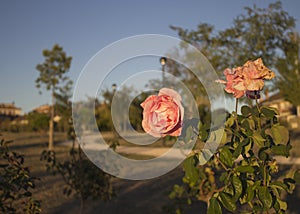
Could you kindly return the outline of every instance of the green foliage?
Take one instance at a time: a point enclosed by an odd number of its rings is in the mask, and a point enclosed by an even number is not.
[[[43,50],[43,54],[45,61],[41,64],[37,64],[36,69],[40,72],[40,76],[36,80],[36,88],[40,88],[44,85],[46,89],[51,91],[53,93],[59,93],[64,94],[69,91],[72,85],[72,81],[65,75],[69,70],[71,65],[72,57],[68,57],[61,46],[55,44],[51,50],[46,50],[48,49]]]
[[[46,132],[49,128],[49,119],[50,119],[49,115],[44,114],[35,112],[30,112],[26,117],[28,121],[28,125],[29,131],[42,131]]]
[[[151,94],[144,92],[133,98],[134,90],[136,90],[132,87],[122,86],[122,88],[116,92],[112,90],[107,89],[102,91],[101,95],[105,102],[100,103],[96,103],[95,108],[95,116],[96,120],[99,130],[104,131],[114,131],[114,125],[112,121],[111,108],[113,99],[117,100],[118,103],[122,103],[122,105],[114,105],[114,111],[118,112],[118,115],[114,118],[116,123],[115,126],[118,126],[119,129],[124,131],[128,129],[129,124],[127,124],[126,120],[129,120],[130,124],[134,129],[138,131],[142,130],[142,107],[139,105]],[[129,106],[129,113],[125,111],[127,111]],[[129,118],[125,117],[128,114]],[[121,117],[124,116],[124,118]]]
[[[97,106],[95,112],[95,116],[98,127],[100,131],[111,131],[113,129],[113,125],[111,116],[111,112],[109,106],[106,104],[101,105]]]
[[[221,214],[222,212],[222,210],[219,202],[216,198],[212,197],[209,201],[208,210],[207,209],[207,214]]]
[[[217,151],[205,165],[201,166],[198,157],[202,155],[203,151],[196,151],[186,159],[183,165],[185,173],[182,186],[176,185],[170,195],[173,198],[185,198],[196,199],[206,202],[208,205],[207,213],[222,213],[222,207],[230,212],[241,211],[259,213],[267,211],[279,213],[287,210],[287,203],[282,196],[282,192],[292,193],[297,182],[299,182],[299,170],[292,170],[285,175],[278,176],[278,166],[276,160],[276,156],[284,156],[288,157],[291,146],[289,140],[289,134],[287,129],[279,124],[277,118],[278,113],[276,109],[256,106],[252,108],[243,105],[240,116],[234,112],[228,118],[226,122],[225,132],[227,133],[224,143],[221,143]],[[182,132],[188,132],[188,127]],[[184,140],[187,144],[188,139]],[[192,123],[188,126],[192,127]]]
[[[35,181],[38,179],[32,176],[31,177],[29,168],[24,166],[24,156],[19,154],[15,152],[10,151],[8,145],[10,142],[2,139],[0,142],[0,211],[3,213],[18,213],[23,212],[21,213],[36,214],[41,212],[41,201],[35,200],[32,196],[32,191],[35,187]]]

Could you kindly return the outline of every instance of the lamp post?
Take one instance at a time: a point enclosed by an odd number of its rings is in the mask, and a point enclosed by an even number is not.
[[[111,94],[109,96],[111,97],[109,98],[110,100],[109,99],[110,103],[109,103],[111,106],[113,98],[113,97],[116,91],[117,86],[114,82],[111,87],[112,89],[112,93],[108,93]]]
[[[167,61],[166,57],[161,57],[160,59],[160,63],[162,67],[162,87],[166,86],[165,85],[165,66]],[[163,146],[166,146],[166,140],[164,136],[162,140]]]
[[[115,83],[111,85],[113,86],[112,87],[113,93],[115,93],[117,86]]]
[[[160,59],[160,63],[162,67],[162,84],[164,87],[165,83],[165,67],[167,60],[167,58],[165,57],[161,57]]]
[[[116,130],[115,125],[112,121],[112,134],[113,132],[112,144],[109,146],[114,150],[115,150],[118,143],[118,140],[119,136],[117,131]],[[112,101],[114,96],[116,92],[117,86],[117,84],[113,83],[111,87],[112,87],[112,92],[110,104],[110,111],[112,111]]]

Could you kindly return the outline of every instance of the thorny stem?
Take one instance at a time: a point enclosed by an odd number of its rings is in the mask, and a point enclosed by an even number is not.
[[[258,101],[257,95],[255,93],[255,100],[257,109],[260,115],[260,112],[261,114],[259,106]]]
[[[235,112],[236,116],[235,114],[235,121],[237,130],[239,130],[238,117],[238,112],[237,114],[238,108],[238,98],[236,98]]]
[[[260,118],[261,112],[259,107],[257,95],[255,93],[255,100],[257,109],[259,114],[258,119],[258,127],[260,131],[261,129],[261,122]]]
[[[264,176],[263,174],[264,178],[264,182],[263,180],[264,183],[264,186],[268,186],[267,175],[267,165],[264,165]]]

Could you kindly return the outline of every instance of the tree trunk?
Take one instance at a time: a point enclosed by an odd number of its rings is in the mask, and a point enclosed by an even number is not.
[[[80,197],[80,214],[83,214],[84,212],[84,201],[82,197]]]
[[[50,108],[50,113],[49,130],[49,139],[48,150],[53,150],[54,148],[54,94],[52,91],[52,102]]]

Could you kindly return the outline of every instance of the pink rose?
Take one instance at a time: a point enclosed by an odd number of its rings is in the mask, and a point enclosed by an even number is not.
[[[181,103],[181,96],[175,91],[171,89],[167,88],[162,88],[157,95],[152,95],[147,98],[141,105],[143,109],[143,117],[142,126],[145,132],[155,137],[163,137],[167,135],[174,136],[178,136],[181,134],[183,117],[184,113],[184,109]]]
[[[246,90],[253,91],[259,91],[263,89],[264,85],[264,79],[271,79],[275,77],[275,73],[267,68],[263,63],[261,58],[258,59],[254,61],[247,61],[244,65],[242,74],[245,80],[244,82],[244,86]]]
[[[231,69],[228,68],[223,71],[227,81],[221,80],[217,80],[218,83],[222,83],[226,85],[225,90],[226,92],[231,93],[237,98],[243,97],[246,92],[251,91],[259,91],[263,89],[264,85],[264,79],[271,79],[275,77],[275,73],[264,66],[261,58],[254,61],[247,61],[243,66]]]
[[[225,91],[234,95],[234,97],[239,98],[243,96],[244,96],[245,92],[243,85],[244,81],[243,78],[238,75],[240,73],[241,67],[237,67],[239,68],[231,69],[228,68],[224,70],[224,74],[226,77],[227,82],[226,83],[225,81],[226,85]]]

